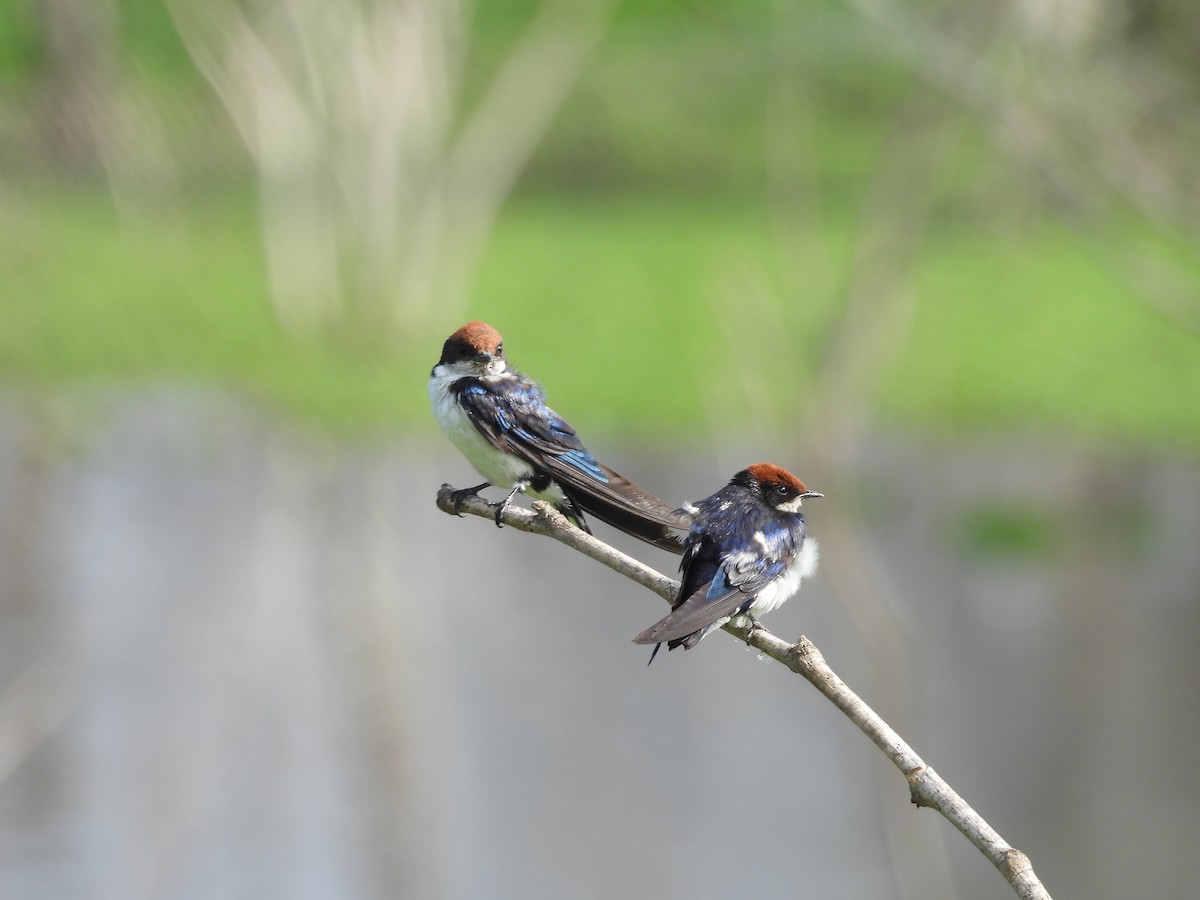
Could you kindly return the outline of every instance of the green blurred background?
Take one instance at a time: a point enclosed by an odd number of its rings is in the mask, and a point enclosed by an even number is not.
[[[902,429],[980,432],[1047,429],[1120,444],[1200,448],[1200,265],[1196,251],[1198,20],[1188,3],[1093,0],[1053,4],[655,3],[544,8],[534,2],[432,7],[416,26],[437,51],[420,52],[392,35],[412,25],[375,4],[346,4],[344,14],[284,4],[188,4],[138,0],[86,3],[8,3],[0,13],[0,70],[4,76],[0,367],[8,381],[36,388],[171,377],[236,387],[323,426],[392,431],[426,425],[419,388],[441,338],[468,317],[486,318],[506,331],[514,360],[533,373],[552,373],[552,399],[566,410],[586,410],[590,426],[654,436],[703,432],[718,409],[723,427],[745,427],[756,414],[793,422],[797,400],[826,390],[836,368],[871,368],[854,386],[861,405]]]

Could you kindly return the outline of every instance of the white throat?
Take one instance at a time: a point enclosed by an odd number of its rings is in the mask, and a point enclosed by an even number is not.
[[[795,498],[780,504],[776,505],[776,509],[782,512],[795,514],[801,510],[803,496],[798,494]]]

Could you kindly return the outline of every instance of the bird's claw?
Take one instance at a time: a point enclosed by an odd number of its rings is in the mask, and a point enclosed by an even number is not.
[[[515,495],[525,487],[526,483],[518,483],[513,489],[495,509],[494,517],[497,528],[502,528],[502,517],[504,512],[507,508]]]
[[[462,504],[468,497],[478,497],[479,493],[482,489],[490,486],[489,481],[476,486],[457,490],[451,492],[450,497],[453,507],[455,516],[462,517]]]

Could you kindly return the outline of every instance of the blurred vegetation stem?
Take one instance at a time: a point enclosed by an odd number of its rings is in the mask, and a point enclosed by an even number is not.
[[[938,811],[988,858],[1023,900],[1050,900],[1050,895],[1038,878],[1028,856],[1005,841],[951,786],[919,757],[914,750],[831,670],[820,651],[803,635],[792,645],[760,627],[752,631],[729,624],[723,629],[806,679],[837,707],[890,759],[907,780],[913,804]],[[511,505],[504,510],[501,522],[519,530],[550,537],[617,571],[672,603],[680,584],[575,527],[549,505],[540,501],[533,503],[533,512]],[[468,497],[458,507],[458,511],[491,520],[495,515],[495,506],[478,497]],[[437,496],[438,508],[455,516],[454,487],[443,484]]]
[[[167,0],[186,49],[234,121],[255,167],[272,305],[283,328],[297,336],[346,332],[388,340],[421,333],[428,316],[460,319],[467,292],[498,211],[605,32],[615,0],[542,2],[471,109],[461,109],[469,4],[446,0],[424,4],[391,0],[277,0],[251,5],[232,0],[197,3]]]

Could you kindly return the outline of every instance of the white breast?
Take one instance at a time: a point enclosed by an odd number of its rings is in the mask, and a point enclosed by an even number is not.
[[[449,440],[487,481],[499,487],[512,487],[531,478],[534,474],[531,466],[516,457],[499,451],[481,435],[449,389],[451,384],[460,376],[447,372],[439,364],[428,382],[428,391],[434,416]]]
[[[512,488],[533,478],[535,471],[526,461],[496,449],[476,428],[449,388],[460,375],[446,370],[441,364],[435,368],[427,386],[433,414],[449,440],[481,475],[491,484],[503,488]],[[533,497],[547,500],[557,505],[566,503],[566,496],[558,485],[552,482],[545,492],[522,491]],[[484,378],[503,378],[502,374]]]
[[[802,545],[800,551],[792,565],[776,580],[760,591],[751,607],[750,611],[756,618],[777,608],[797,592],[803,579],[812,575],[817,567],[819,556],[819,549],[815,539],[807,536]]]

